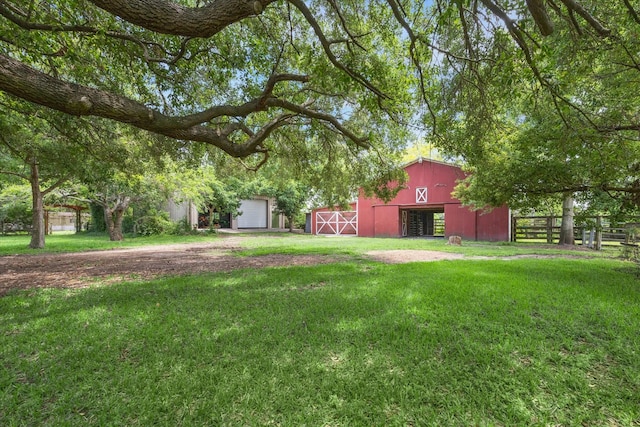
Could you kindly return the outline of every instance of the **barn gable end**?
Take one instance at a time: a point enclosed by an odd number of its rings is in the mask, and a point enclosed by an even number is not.
[[[396,197],[387,203],[375,198],[367,198],[361,193],[355,206],[357,214],[357,235],[365,237],[444,236],[458,235],[467,240],[508,241],[510,237],[509,226],[510,210],[505,206],[494,208],[491,212],[472,211],[451,195],[457,181],[465,178],[465,173],[457,166],[430,160],[417,160],[404,167],[409,177],[406,187],[399,191]],[[322,234],[320,230],[312,225],[312,234]]]

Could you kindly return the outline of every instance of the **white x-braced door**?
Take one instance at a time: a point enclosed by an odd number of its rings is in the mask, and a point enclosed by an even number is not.
[[[326,211],[324,212],[316,212],[316,234],[333,235],[357,235],[357,212],[353,211]]]

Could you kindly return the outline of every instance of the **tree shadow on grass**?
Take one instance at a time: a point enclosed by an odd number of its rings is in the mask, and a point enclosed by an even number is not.
[[[31,297],[17,294],[0,301],[11,314],[3,316],[4,333],[5,385],[13,388],[16,401],[36,397],[33,405],[0,409],[0,413],[15,415],[7,421],[25,421],[36,405],[41,420],[54,419],[69,410],[75,414],[72,423],[81,424],[80,412],[118,422],[217,424],[339,424],[362,425],[405,424],[559,423],[590,422],[638,416],[631,404],[639,386],[636,379],[626,382],[617,372],[640,367],[621,346],[633,337],[639,323],[618,312],[625,301],[638,311],[639,299],[627,277],[618,272],[614,282],[600,283],[600,267],[570,279],[581,262],[512,262],[417,263],[396,266],[365,262],[307,267],[278,268],[171,278],[71,291],[42,291]],[[594,377],[595,366],[603,376]],[[606,315],[609,321],[594,321]]]

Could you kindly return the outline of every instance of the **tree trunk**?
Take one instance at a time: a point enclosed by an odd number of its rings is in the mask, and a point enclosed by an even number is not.
[[[114,226],[114,232],[110,235],[110,239],[114,241],[122,241],[124,238],[122,229],[122,225],[124,217],[124,213],[125,209],[119,206],[115,211]]]
[[[572,194],[566,194],[563,200],[562,215],[562,219],[559,243],[561,245],[573,245],[575,244],[573,231],[574,227],[574,199]]]
[[[289,226],[289,232],[293,232],[294,224],[293,222],[294,218],[295,217],[291,216],[289,218],[288,216]]]
[[[78,233],[82,231],[82,219],[81,210],[79,209],[78,208],[75,212],[76,221],[75,225],[75,229],[76,233]]]
[[[39,170],[37,160],[35,157],[30,157],[29,162],[31,171],[29,181],[30,181],[32,197],[32,221],[31,240],[28,248],[37,249],[43,249],[45,245],[44,205],[43,200],[43,195],[40,186]]]
[[[209,206],[209,230],[215,230],[214,217],[214,210],[213,206]]]
[[[117,206],[112,210],[108,205],[103,206],[104,212],[105,221],[109,235],[110,241],[123,241],[122,225],[123,217],[124,210],[119,206]]]
[[[596,220],[596,225],[595,238],[594,249],[599,251],[602,250],[602,217],[598,216]]]

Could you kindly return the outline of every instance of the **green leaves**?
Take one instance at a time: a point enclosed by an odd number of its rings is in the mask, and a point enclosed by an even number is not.
[[[178,2],[168,9],[165,3],[141,2],[126,11],[122,3],[105,1],[51,0],[25,12],[15,4],[0,18],[1,50],[11,67],[28,66],[32,77],[0,82],[3,90],[59,110],[108,118],[162,135],[157,138],[133,134],[144,140],[154,160],[167,153],[174,158],[209,156],[194,140],[208,144],[255,167],[267,158],[285,175],[318,190],[326,202],[345,202],[361,187],[391,195],[384,179],[399,180],[396,157],[410,139],[425,137],[436,140],[445,154],[467,160],[474,169],[499,171],[504,163],[514,163],[513,177],[561,187],[632,185],[625,177],[632,168],[613,159],[636,157],[635,134],[640,127],[640,100],[634,87],[640,68],[638,22],[630,5],[612,0],[551,3],[514,0],[437,2],[433,4],[391,1],[343,2],[320,0],[279,2],[263,1],[258,13],[245,2]],[[69,121],[62,126],[86,137],[83,148],[89,153],[119,138],[121,128],[106,126],[101,121]],[[531,183],[513,181],[494,201],[533,191]],[[59,100],[81,96],[93,97],[85,111],[71,108]],[[521,164],[550,172],[524,174]],[[273,75],[305,76],[274,83]],[[129,169],[134,155],[115,160]],[[91,127],[108,128],[96,138]],[[5,79],[16,74],[0,69]]]
[[[457,195],[467,202],[478,206],[508,203],[515,208],[532,208],[544,203],[548,197],[565,192],[577,192],[586,208],[608,192],[612,197],[625,196],[617,200],[610,197],[609,209],[615,209],[625,199],[636,199],[634,185],[640,177],[629,165],[638,163],[640,147],[637,138],[640,101],[634,83],[640,69],[634,54],[640,46],[637,38],[638,22],[630,22],[626,8],[619,1],[581,2],[587,15],[569,15],[567,3],[549,13],[554,22],[553,35],[541,38],[523,2],[495,2],[500,8],[519,19],[513,28],[488,23],[478,39],[469,29],[476,24],[468,18],[466,37],[462,25],[439,30],[436,40],[458,55],[448,55],[443,63],[443,82],[450,98],[442,103],[439,144],[445,153],[463,157],[474,174],[457,188]],[[602,37],[588,17],[593,17],[612,30],[613,37]],[[482,60],[476,63],[468,60],[470,47]],[[517,34],[526,36],[524,44],[518,43]]]
[[[0,224],[8,223],[19,224],[25,226],[29,224],[31,220],[32,210],[31,211],[30,189],[28,185],[17,185],[13,184],[0,189]],[[1,229],[0,231],[5,231]]]

